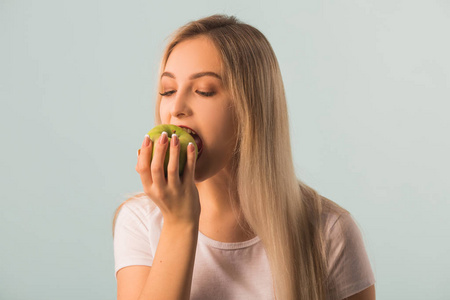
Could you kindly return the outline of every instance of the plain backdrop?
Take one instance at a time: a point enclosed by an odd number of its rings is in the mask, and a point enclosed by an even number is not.
[[[445,0],[417,0],[265,1],[180,1],[44,0],[38,1],[0,0],[0,120],[1,124],[0,149],[0,299],[116,299],[112,230],[113,212],[128,195],[142,190],[139,174],[135,171],[136,153],[145,135],[154,126],[154,104],[159,61],[168,37],[175,29],[189,21],[217,13],[231,14],[261,30],[270,41],[279,60],[287,95],[293,155],[298,178],[350,211],[359,224],[376,278],[377,299],[450,299],[449,183],[450,153],[449,129],[450,89],[450,3]]]

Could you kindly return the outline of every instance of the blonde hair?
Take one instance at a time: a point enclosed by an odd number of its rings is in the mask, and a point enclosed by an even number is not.
[[[163,55],[160,72],[164,70],[166,63],[171,52],[178,43],[201,35],[209,38],[219,50],[222,60],[224,76],[223,80],[225,87],[231,95],[237,128],[237,138],[231,165],[232,175],[236,189],[229,192],[239,203],[241,212],[254,233],[259,236],[264,246],[270,265],[276,299],[282,300],[307,299],[332,299],[332,295],[327,295],[327,263],[322,224],[322,210],[324,205],[333,209],[342,209],[332,201],[323,197],[296,177],[291,150],[287,105],[281,73],[274,51],[265,36],[257,29],[240,21],[233,16],[213,15],[187,24],[175,32]],[[160,94],[156,100],[155,118],[156,124],[162,124],[159,114]],[[113,233],[116,218],[125,200],[116,210],[113,222]],[[146,194],[140,193],[127,201]]]

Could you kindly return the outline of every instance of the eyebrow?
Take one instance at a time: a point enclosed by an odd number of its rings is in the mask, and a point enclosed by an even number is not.
[[[192,74],[189,78],[189,80],[193,80],[204,76],[211,76],[219,79],[222,80],[221,76],[213,72],[209,72],[209,71],[207,72],[203,72]],[[169,72],[164,72],[163,74],[162,72],[161,79],[164,75],[165,76],[175,79],[176,78],[174,74]]]

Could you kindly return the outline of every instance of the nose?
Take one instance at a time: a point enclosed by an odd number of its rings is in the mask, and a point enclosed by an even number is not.
[[[192,114],[192,111],[190,106],[188,97],[186,92],[179,90],[179,91],[175,93],[173,98],[171,102],[170,112],[172,116],[179,118],[184,117],[186,117]]]

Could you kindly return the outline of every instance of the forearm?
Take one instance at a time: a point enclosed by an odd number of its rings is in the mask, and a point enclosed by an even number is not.
[[[138,300],[174,300],[189,299],[191,288],[194,263],[198,236],[198,224],[187,225],[169,224],[164,223],[157,249],[154,258],[152,267],[144,287]]]

